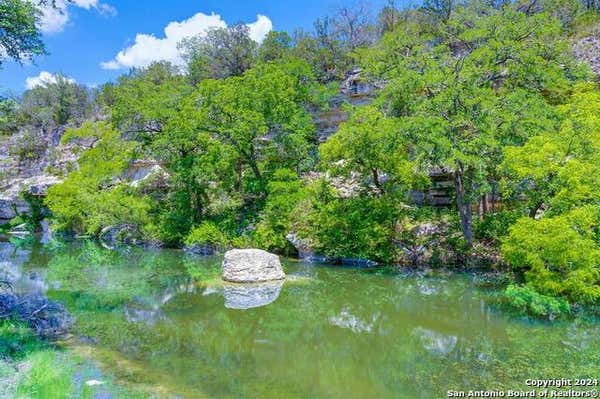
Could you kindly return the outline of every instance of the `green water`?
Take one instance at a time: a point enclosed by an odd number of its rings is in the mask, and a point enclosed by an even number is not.
[[[40,289],[53,299],[62,301],[76,318],[75,336],[66,344],[97,361],[101,370],[130,386],[141,386],[158,396],[197,398],[442,398],[447,390],[492,389],[526,389],[526,378],[553,378],[600,377],[600,324],[580,321],[542,323],[513,318],[491,307],[488,294],[473,287],[470,275],[427,277],[408,276],[383,270],[344,268],[285,261],[288,278],[282,286],[224,287],[218,277],[219,259],[188,256],[181,251],[134,249],[111,251],[89,244],[16,250],[11,247],[2,247],[2,265],[20,271],[19,289]]]

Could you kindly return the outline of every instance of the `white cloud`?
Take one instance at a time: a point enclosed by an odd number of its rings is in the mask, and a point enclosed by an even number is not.
[[[79,7],[84,8],[89,10],[90,8],[94,7],[94,8],[98,6],[98,1],[96,0],[73,0],[72,3]]]
[[[255,41],[260,43],[272,29],[273,25],[271,21],[268,17],[259,14],[256,21],[247,25],[249,28],[249,36]]]
[[[145,67],[155,61],[169,61],[177,65],[182,65],[183,61],[177,45],[182,39],[198,35],[204,35],[209,28],[218,27],[222,28],[228,26],[218,14],[207,15],[203,13],[198,13],[188,19],[180,22],[170,22],[164,29],[164,38],[158,38],[154,35],[141,33],[137,34],[134,43],[120,51],[112,60],[100,63],[101,67],[105,69],[118,69],[136,67]],[[257,21],[247,24],[250,30],[249,34],[252,39],[258,42],[262,41],[266,35],[272,28],[272,21],[264,15],[257,15]]]
[[[116,8],[111,5],[104,3],[100,3],[97,7],[97,8],[101,15],[105,16],[106,17],[112,17],[117,15],[117,11]]]
[[[57,81],[57,75],[46,71],[42,71],[38,76],[35,76],[26,78],[26,82],[25,85],[27,89],[32,89],[38,86],[45,86],[49,84],[56,83]],[[77,83],[74,79],[66,77],[66,80],[72,83]]]
[[[42,32],[47,33],[54,33],[62,31],[69,19],[69,16],[67,11],[67,7],[62,3],[59,5],[57,1],[57,6],[56,8],[48,6],[42,8],[42,15],[40,21],[40,28]]]
[[[69,20],[69,6],[72,6],[82,8],[86,10],[95,9],[103,15],[108,16],[112,16],[116,14],[116,9],[112,6],[108,4],[99,2],[98,0],[72,0],[70,3],[65,0],[56,0],[54,7],[51,3],[41,8],[42,14],[39,26],[42,32],[47,33],[56,33],[62,31],[68,22]]]

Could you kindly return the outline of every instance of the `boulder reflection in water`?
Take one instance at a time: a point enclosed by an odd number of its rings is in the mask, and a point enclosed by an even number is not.
[[[267,305],[273,302],[278,298],[285,280],[276,280],[267,282],[250,284],[227,283],[223,285],[223,295],[225,299],[225,307],[231,309],[247,309],[259,307]]]

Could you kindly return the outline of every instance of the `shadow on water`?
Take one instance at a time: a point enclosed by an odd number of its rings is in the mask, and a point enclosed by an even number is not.
[[[126,382],[155,386],[157,392],[193,396],[222,397],[425,398],[442,397],[448,389],[524,389],[526,378],[597,377],[600,370],[600,326],[579,321],[548,324],[515,320],[491,309],[484,293],[474,288],[469,278],[463,275],[424,278],[361,268],[344,268],[285,261],[286,282],[246,286],[223,284],[219,278],[220,259],[189,256],[180,251],[131,248],[111,251],[89,244],[65,244],[59,248],[15,249],[12,256],[2,255],[2,269],[21,277],[23,289],[41,289],[51,298],[62,301],[75,318],[73,347],[82,348],[106,370]],[[32,272],[40,279],[36,282],[26,282]]]

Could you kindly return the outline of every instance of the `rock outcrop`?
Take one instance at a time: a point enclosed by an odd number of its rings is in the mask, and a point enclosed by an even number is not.
[[[580,61],[588,63],[593,72],[600,78],[600,39],[596,33],[582,38],[573,43],[572,47],[573,49],[573,56]]]
[[[0,190],[0,222],[9,220],[21,213],[26,213],[30,211],[30,205],[22,198],[21,193],[27,193],[36,196],[45,196],[49,187],[61,181],[61,179],[50,175],[42,174],[24,178],[17,177],[10,180],[9,183]]]
[[[347,73],[345,78],[340,84],[339,89],[339,93],[331,98],[326,110],[314,110],[313,117],[316,127],[317,139],[320,143],[325,141],[338,130],[340,124],[347,120],[347,114],[343,108],[343,104],[360,105],[368,104],[375,96],[377,90],[384,86],[381,84],[376,84],[366,81],[361,75],[362,72],[360,68],[355,68]]]
[[[312,242],[310,240],[299,237],[299,235],[295,233],[290,233],[286,235],[286,238],[291,245],[295,248],[298,254],[298,258],[305,261],[312,262],[323,262],[327,261],[327,257],[316,254],[313,248]]]
[[[238,283],[251,283],[285,279],[285,276],[278,256],[262,250],[256,249],[233,249],[225,253],[223,263],[222,278],[226,281]]]

